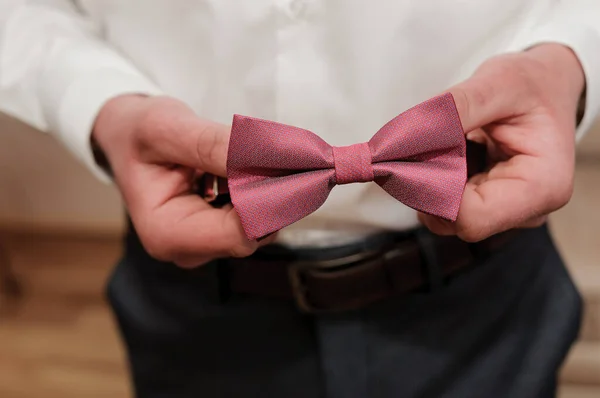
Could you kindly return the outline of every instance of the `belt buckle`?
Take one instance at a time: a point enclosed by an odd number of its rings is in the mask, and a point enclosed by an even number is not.
[[[308,294],[308,290],[303,280],[303,276],[306,271],[314,269],[323,270],[331,270],[369,258],[379,253],[375,251],[367,251],[340,258],[330,260],[314,261],[300,261],[292,263],[288,266],[288,274],[291,288],[294,300],[299,310],[304,313],[311,314],[338,312],[342,310],[349,310],[353,309],[352,307],[336,308],[319,308],[311,304]]]

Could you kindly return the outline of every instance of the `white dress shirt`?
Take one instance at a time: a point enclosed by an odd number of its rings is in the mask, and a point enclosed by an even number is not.
[[[587,80],[587,101],[585,116],[578,129],[579,136],[589,128],[600,106],[600,1],[571,0],[255,0],[0,0],[0,109],[56,136],[100,178],[104,176],[94,163],[89,144],[90,131],[99,109],[109,98],[125,93],[168,94],[187,102],[200,116],[230,124],[234,113],[274,120],[311,130],[333,145],[346,145],[367,141],[384,123],[410,107],[437,94],[470,75],[478,65],[495,54],[522,50],[540,42],[559,42],[572,47],[582,63]],[[341,243],[380,229],[403,230],[417,225],[416,212],[393,199],[373,183],[337,186],[323,206],[315,213],[281,232],[280,241],[307,245]]]

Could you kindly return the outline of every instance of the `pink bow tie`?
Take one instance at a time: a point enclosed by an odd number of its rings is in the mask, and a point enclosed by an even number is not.
[[[465,136],[452,95],[448,93],[428,100],[397,116],[380,129],[368,142],[339,147],[332,147],[312,132],[299,128],[256,118],[234,115],[227,162],[228,184],[232,202],[240,218],[247,237],[252,240],[266,236],[307,216],[322,206],[334,185],[374,181],[394,198],[416,210],[455,222],[467,177]]]

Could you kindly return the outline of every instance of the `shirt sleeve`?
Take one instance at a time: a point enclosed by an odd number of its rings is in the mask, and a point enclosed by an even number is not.
[[[578,142],[593,125],[597,118],[600,110],[600,2],[596,0],[560,0],[552,2],[553,6],[539,19],[535,21],[520,35],[513,45],[512,50],[521,50],[538,44],[551,42],[562,44],[572,49],[581,63],[585,76],[586,83],[585,96],[583,104],[583,116],[577,127],[576,138]]]
[[[129,61],[101,39],[99,28],[78,11],[73,2],[66,0],[44,0],[32,1],[0,0],[0,110],[17,118],[41,130],[55,135],[102,180],[108,180],[108,176],[95,163],[90,144],[90,135],[96,116],[105,102],[119,94],[134,93],[153,95],[160,94],[160,89]]]

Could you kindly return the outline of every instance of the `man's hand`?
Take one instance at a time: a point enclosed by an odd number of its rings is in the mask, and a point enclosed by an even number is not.
[[[488,152],[493,161],[488,171],[474,176],[467,183],[456,223],[452,223],[429,215],[419,214],[420,219],[432,232],[443,235],[456,235],[467,241],[478,241],[508,229],[542,225],[548,214],[562,207],[569,201],[572,194],[574,173],[576,108],[585,83],[583,71],[574,53],[566,47],[556,44],[544,44],[522,53],[498,56],[486,62],[467,80],[451,89],[467,137],[483,139],[488,143]]]
[[[226,176],[226,162],[230,127],[201,119],[183,103],[171,98],[125,95],[111,100],[102,109],[95,123],[93,137],[105,153],[134,225],[144,246],[151,256],[161,260],[173,262],[184,267],[197,266],[214,258],[231,256],[238,257],[250,255],[259,246],[256,242],[247,240],[236,212],[229,206],[219,209],[213,208],[191,190],[198,172],[207,172],[220,176]],[[272,239],[263,240],[261,244],[269,243]]]

